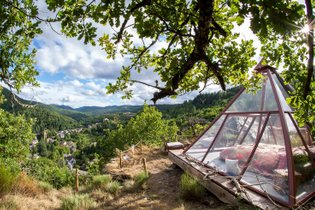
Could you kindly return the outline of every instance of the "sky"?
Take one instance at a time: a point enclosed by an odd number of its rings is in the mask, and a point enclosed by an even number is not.
[[[114,60],[106,58],[106,53],[98,46],[87,45],[75,38],[68,38],[55,32],[47,25],[43,23],[41,26],[43,33],[33,40],[33,47],[37,49],[36,62],[36,68],[39,73],[38,80],[40,87],[32,87],[28,86],[24,87],[19,95],[23,98],[48,104],[66,105],[76,108],[83,106],[99,106],[122,105],[140,105],[145,102],[149,103],[156,89],[140,84],[135,84],[132,88],[134,92],[132,99],[128,100],[121,99],[122,93],[111,95],[106,94],[106,86],[109,82],[113,83],[118,76],[121,66],[125,65],[129,62],[127,58],[118,57]],[[183,101],[192,99],[200,92],[195,91],[179,96],[175,99],[167,98],[158,101],[159,104],[182,103]],[[259,43],[253,34],[249,29],[249,22],[245,21],[243,25],[237,29],[243,39],[255,39],[255,46],[259,48]],[[133,78],[153,84],[158,77],[153,71],[148,70],[139,75],[133,75]],[[44,1],[40,0],[38,3],[40,13],[38,15],[44,18],[52,15],[46,8]],[[104,32],[113,33],[112,29],[106,26],[99,26],[97,32],[100,37]],[[221,89],[216,85],[210,85],[204,92],[212,92]],[[155,50],[163,46],[167,46],[165,42],[161,40],[157,44]],[[56,31],[60,31],[60,25],[53,23],[53,27]],[[135,43],[142,41],[133,32]],[[258,61],[258,56],[254,58]]]

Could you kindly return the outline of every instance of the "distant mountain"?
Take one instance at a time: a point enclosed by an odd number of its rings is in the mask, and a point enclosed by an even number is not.
[[[71,107],[66,105],[59,105],[51,104],[51,106],[55,106],[54,107],[66,110],[73,110],[75,109]]]
[[[36,133],[42,133],[43,129],[58,130],[62,130],[70,128],[78,127],[80,125],[79,122],[72,118],[63,114],[56,110],[54,110],[53,106],[47,105],[41,103],[29,101],[21,98],[15,95],[13,98],[12,92],[7,89],[2,87],[2,93],[5,99],[4,103],[0,104],[0,108],[12,113],[17,113],[24,114],[26,118],[32,118],[36,120],[33,126],[33,131]]]
[[[36,125],[34,125],[34,131],[39,132],[44,129],[49,129],[60,130],[80,126],[85,126],[93,123],[102,121],[104,117],[116,113],[131,113],[135,114],[141,110],[143,106],[141,105],[124,105],[118,106],[116,105],[103,107],[95,106],[85,106],[78,108],[74,108],[64,105],[57,105],[53,104],[49,105],[36,102],[29,101],[16,96],[16,99],[23,104],[29,104],[34,105],[33,108],[25,108],[14,100],[10,91],[3,87],[3,95],[5,96],[6,100],[0,107],[10,112],[16,112],[24,114],[28,117],[36,118]],[[194,108],[201,109],[217,105],[219,106],[224,104],[232,98],[236,94],[240,87],[236,87],[225,91],[221,91],[210,93],[200,94],[192,100],[184,102],[183,104],[166,104],[156,105],[157,109],[162,112],[164,116],[168,118],[176,116],[178,113],[189,112]]]
[[[85,106],[75,109],[76,110],[82,112],[91,114],[96,115],[104,114],[109,113],[115,113],[119,112],[121,113],[126,112],[130,112],[134,113],[139,112],[142,108],[144,106],[140,105],[127,105],[115,106],[115,105],[113,106],[100,107],[96,106]]]

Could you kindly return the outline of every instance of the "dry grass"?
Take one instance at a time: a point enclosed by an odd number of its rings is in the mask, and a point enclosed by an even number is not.
[[[119,168],[119,159],[113,160],[106,168],[109,173],[114,174],[125,174],[130,177],[134,177],[143,171],[141,158],[145,157],[147,161],[147,165],[150,176],[146,181],[146,189],[131,190],[135,185],[135,180],[125,180],[122,184],[122,189],[116,197],[103,189],[91,188],[79,194],[87,193],[89,198],[97,203],[92,210],[133,210],[137,209],[142,210],[173,210],[187,210],[226,209],[221,202],[213,198],[213,204],[207,205],[196,202],[186,202],[180,199],[180,177],[183,172],[179,169],[173,167],[172,163],[168,160],[167,156],[163,155],[159,149],[152,149],[144,147],[142,153],[138,150],[133,154],[129,154],[131,158],[129,162],[125,163],[123,168]],[[53,189],[40,193],[34,197],[19,193],[8,195],[0,199],[0,207],[2,203],[6,210],[9,205],[13,207],[10,209],[25,210],[40,210],[53,209],[58,210],[62,209],[62,201],[74,194],[73,190],[69,187],[58,190]],[[30,180],[25,183],[31,183]]]
[[[37,181],[28,176],[24,173],[20,173],[16,179],[12,189],[13,193],[17,194],[21,194],[27,196],[32,196],[34,197],[42,193],[43,190],[42,190]]]
[[[84,210],[92,208],[96,206],[96,204],[94,200],[87,194],[76,194],[72,195],[62,199],[62,201],[61,208],[64,210]]]

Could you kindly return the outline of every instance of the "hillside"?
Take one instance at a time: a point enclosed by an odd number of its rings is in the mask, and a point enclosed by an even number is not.
[[[78,108],[73,108],[69,106],[61,105],[49,105],[37,102],[26,100],[19,97],[15,96],[17,100],[23,104],[32,105],[31,108],[26,108],[22,106],[14,100],[13,101],[11,92],[4,87],[2,92],[6,100],[0,107],[7,111],[24,114],[27,117],[36,119],[33,131],[40,134],[44,129],[55,130],[63,130],[83,126],[87,126],[91,124],[100,122],[105,118],[110,118],[115,114],[120,114],[120,118],[127,120],[135,114],[142,110],[143,106],[139,105],[105,106],[107,107],[85,106]],[[156,108],[163,113],[164,118],[174,118],[183,116],[188,113],[192,114],[194,109],[206,109],[212,107],[220,107],[233,97],[239,89],[238,87],[227,90],[226,92],[220,91],[212,93],[198,94],[193,100],[187,101],[182,104],[164,104],[156,105]],[[198,113],[208,121],[213,119],[213,116],[217,114],[216,110],[212,115],[210,110],[207,114]],[[126,113],[122,115],[121,113]]]
[[[216,209],[218,210],[231,209],[231,207],[224,204],[210,194],[206,194],[206,199],[201,202],[192,202],[181,199],[180,194],[179,180],[183,172],[169,161],[166,155],[159,149],[155,149],[143,148],[142,153],[138,148],[134,154],[128,153],[129,160],[125,161],[122,169],[119,168],[119,159],[115,158],[105,167],[107,173],[134,177],[142,171],[142,158],[146,158],[148,169],[150,173],[149,179],[144,186],[133,190],[125,190],[121,189],[116,195],[111,195],[103,191],[96,189],[89,190],[86,186],[80,185],[80,189],[79,194],[88,195],[95,203],[92,209],[125,210],[145,209],[186,210],[192,209],[197,210]],[[10,209],[6,206],[15,206],[15,209],[28,209],[32,210],[47,209],[60,209],[62,204],[62,200],[75,194],[73,188],[63,188],[59,190],[53,189],[46,192],[37,192],[36,195],[26,195],[22,192],[7,195],[0,199],[0,209]],[[127,180],[119,179],[122,184]]]
[[[17,113],[24,114],[27,118],[31,118],[36,119],[32,130],[36,133],[41,133],[45,129],[58,130],[62,130],[70,128],[78,127],[79,123],[74,119],[55,110],[51,106],[36,102],[25,100],[17,96],[15,96],[18,101],[14,100],[11,92],[5,88],[2,88],[2,94],[4,95],[5,99],[4,103],[0,105],[0,107],[9,112],[13,113]],[[24,105],[31,105],[27,107]]]

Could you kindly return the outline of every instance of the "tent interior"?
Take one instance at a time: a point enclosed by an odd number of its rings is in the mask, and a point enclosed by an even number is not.
[[[289,95],[285,87],[276,72],[272,67],[266,66],[258,71],[264,75],[263,85],[261,89],[254,93],[242,89],[227,106],[224,110],[212,123],[200,137],[184,151],[185,155],[206,166],[214,169],[219,173],[223,175],[236,177],[242,185],[265,196],[266,194],[279,203],[290,207],[302,202],[315,194],[315,177],[314,162],[315,146],[313,146],[313,140],[307,127],[299,127],[297,123],[293,118],[294,110],[286,103],[286,99]]]

